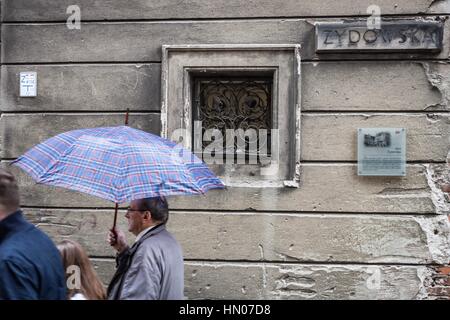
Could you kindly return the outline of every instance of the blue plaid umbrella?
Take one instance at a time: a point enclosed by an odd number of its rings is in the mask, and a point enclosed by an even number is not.
[[[191,194],[203,194],[210,189],[217,188],[224,188],[223,184],[209,169],[203,162],[189,151],[180,147],[175,143],[152,134],[126,126],[118,126],[76,130],[60,134],[37,145],[13,162],[29,174],[39,183],[62,187],[82,192],[112,201],[117,204],[137,199],[160,196]]]

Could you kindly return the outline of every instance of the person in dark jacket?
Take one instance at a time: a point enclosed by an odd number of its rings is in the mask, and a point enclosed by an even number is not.
[[[6,170],[0,169],[0,300],[66,300],[65,274],[60,253],[49,237],[25,219],[22,212],[19,208],[19,190],[14,176]]]

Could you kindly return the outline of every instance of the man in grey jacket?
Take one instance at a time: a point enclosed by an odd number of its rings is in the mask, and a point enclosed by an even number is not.
[[[162,197],[136,200],[132,201],[125,216],[128,220],[128,230],[137,237],[132,247],[128,247],[124,233],[116,229],[109,233],[109,242],[118,252],[116,260],[117,264],[117,270],[108,288],[108,298],[112,300],[121,299],[150,300],[179,300],[184,298],[184,269],[182,251],[177,241],[165,228],[169,213],[166,199]]]

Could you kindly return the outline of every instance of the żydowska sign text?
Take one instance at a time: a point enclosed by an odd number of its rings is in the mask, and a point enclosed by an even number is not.
[[[325,23],[316,23],[316,50],[318,53],[337,52],[398,52],[409,51],[432,52],[438,52],[442,50],[443,27],[443,23],[438,21],[391,20],[393,21],[382,21],[379,29],[369,29],[365,21],[357,22]]]

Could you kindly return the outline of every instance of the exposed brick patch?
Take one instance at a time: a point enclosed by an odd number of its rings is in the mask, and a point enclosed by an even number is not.
[[[430,299],[435,299],[450,300],[450,264],[445,266],[433,267],[431,268],[435,271],[431,277],[431,281],[427,289],[428,294]]]
[[[442,185],[441,186],[441,190],[444,192],[449,193],[450,191],[450,184],[444,184]]]
[[[444,265],[440,266],[431,268],[433,272],[429,283],[427,283],[427,290],[429,299],[435,299],[450,300],[450,265]],[[450,196],[450,177],[449,173],[450,165],[450,151],[447,157],[447,167],[445,171],[440,175],[440,179],[436,182],[440,183],[440,187],[445,196],[448,203]],[[447,216],[450,222],[450,215]]]

